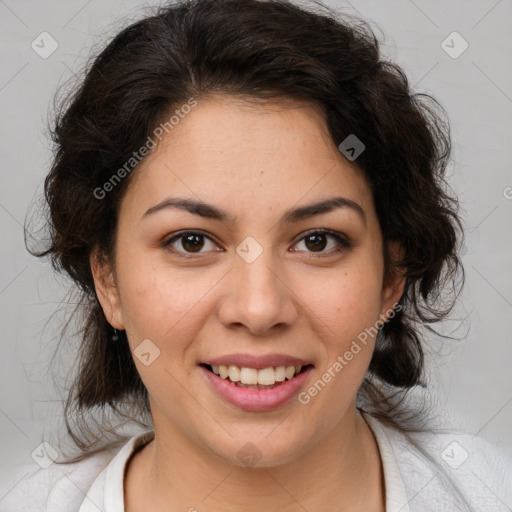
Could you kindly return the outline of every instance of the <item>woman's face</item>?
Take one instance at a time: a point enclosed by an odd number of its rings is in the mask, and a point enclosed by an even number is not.
[[[115,287],[99,276],[109,270],[92,262],[98,294],[108,320],[118,329],[125,329],[138,371],[149,393],[156,435],[165,431],[186,443],[239,465],[245,455],[261,458],[260,464],[274,465],[295,459],[342,425],[353,424],[355,398],[372,356],[376,330],[401,295],[401,282],[397,279],[384,287],[382,238],[370,188],[360,171],[343,156],[331,140],[319,109],[288,103],[277,106],[249,104],[233,97],[220,95],[203,99],[163,138],[161,143],[137,168],[120,206],[115,263]],[[277,387],[262,390],[241,388],[204,368],[208,362],[249,368],[241,372],[248,378],[278,378]],[[309,371],[282,382],[281,366],[294,366],[300,360]],[[169,203],[178,199],[208,206],[178,207]],[[331,207],[311,206],[331,200]],[[228,375],[236,380],[236,368]]]

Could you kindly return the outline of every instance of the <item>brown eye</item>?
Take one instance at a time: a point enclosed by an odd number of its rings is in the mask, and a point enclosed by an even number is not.
[[[204,245],[204,239],[203,235],[195,234],[191,234],[180,238],[182,239],[181,243],[182,247],[187,251],[194,252],[199,252]]]
[[[342,251],[343,249],[347,249],[351,247],[351,245],[346,239],[339,235],[329,231],[322,231],[317,230],[308,234],[301,239],[298,244],[303,243],[305,247],[306,252],[320,253],[323,255],[324,253],[328,254]],[[335,243],[329,243],[329,239],[334,240]]]
[[[184,255],[197,253],[198,254],[208,252],[208,250],[216,250],[216,246],[209,237],[199,232],[192,232],[183,232],[171,238],[171,239],[164,243],[164,247],[172,252]],[[207,250],[201,250],[206,247]],[[210,247],[207,246],[209,242]]]
[[[304,238],[306,247],[313,251],[322,251],[326,247],[327,243],[325,234],[313,234],[308,236]]]

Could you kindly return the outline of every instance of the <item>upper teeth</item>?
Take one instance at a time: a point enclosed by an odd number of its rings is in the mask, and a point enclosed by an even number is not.
[[[251,384],[272,385],[276,382],[281,382],[287,379],[291,379],[302,370],[302,366],[280,366],[275,368],[271,367],[258,370],[253,368],[244,367],[240,367],[233,365],[212,365],[212,369],[214,373],[225,379],[229,378],[232,382],[240,382],[243,384]]]

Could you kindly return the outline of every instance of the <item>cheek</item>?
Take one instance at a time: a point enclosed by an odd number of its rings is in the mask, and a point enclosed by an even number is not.
[[[300,403],[304,405],[304,415],[319,418],[318,429],[335,424],[346,411],[350,404],[355,398],[368,369],[371,359],[378,327],[380,300],[380,275],[375,271],[369,270],[363,273],[342,272],[325,281],[311,281],[308,288],[303,290],[303,297],[309,297],[306,301],[311,327],[319,341],[319,348],[322,352],[321,365],[317,370],[316,378],[298,397]]]
[[[381,304],[381,275],[375,267],[369,266],[363,269],[338,270],[334,273],[321,279],[309,279],[303,284],[303,288],[300,294],[311,313],[311,318],[318,321],[319,326],[323,325],[323,330],[326,334],[326,338],[341,349],[347,343],[367,327],[374,324],[379,317]]]
[[[178,270],[169,266],[156,265],[142,254],[125,253],[118,262],[120,280],[119,285],[121,296],[122,313],[130,343],[132,347],[148,338],[152,340],[162,349],[169,349],[164,340],[172,339],[172,350],[178,349],[200,329],[200,323],[196,321],[198,316],[203,314],[205,298],[218,281],[218,277],[206,272],[202,273],[188,269]]]
[[[180,408],[184,406],[182,400],[187,399],[179,382],[185,382],[186,376],[194,366],[193,351],[189,350],[195,340],[199,337],[206,318],[211,312],[207,294],[219,280],[218,276],[205,273],[180,272],[167,267],[155,266],[148,261],[125,257],[119,266],[124,278],[120,283],[122,310],[126,331],[136,367],[144,384],[153,398],[164,403],[171,401],[173,406]]]

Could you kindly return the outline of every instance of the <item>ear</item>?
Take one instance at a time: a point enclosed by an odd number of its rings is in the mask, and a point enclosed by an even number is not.
[[[389,253],[388,264],[389,268],[384,278],[381,301],[382,305],[381,317],[385,321],[391,313],[403,294],[406,279],[405,276],[405,269],[400,266],[404,251],[399,242],[392,241],[388,243],[388,255]]]
[[[124,323],[122,317],[121,307],[119,295],[115,280],[115,276],[110,264],[106,260],[104,256],[100,255],[99,251],[96,248],[91,251],[90,260],[91,271],[94,279],[95,288],[98,299],[102,307],[105,316],[107,320],[114,328],[124,330]]]

